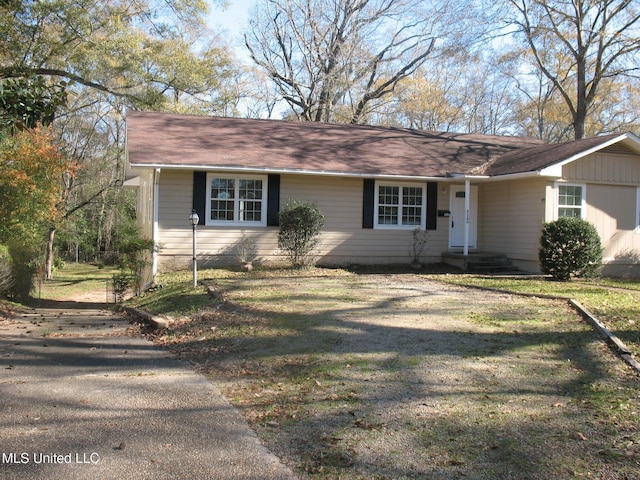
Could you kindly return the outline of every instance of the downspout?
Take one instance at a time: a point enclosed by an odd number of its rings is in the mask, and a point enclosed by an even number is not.
[[[469,249],[470,220],[470,180],[466,178],[465,183],[465,211],[464,234],[464,240],[463,255],[468,257]]]
[[[156,168],[154,174],[153,208],[153,215],[152,238],[154,245],[152,256],[152,280],[156,276],[158,269],[158,258],[159,236],[159,228],[158,224],[159,220],[159,182],[161,170],[160,168]]]

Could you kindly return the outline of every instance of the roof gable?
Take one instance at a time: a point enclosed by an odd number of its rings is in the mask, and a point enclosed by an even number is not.
[[[566,164],[590,154],[621,142],[627,142],[634,149],[640,151],[640,140],[632,134],[612,134],[604,136],[594,137],[557,144],[547,144],[508,153],[484,166],[482,173],[489,176],[495,176],[529,172],[539,172],[543,175],[561,176],[561,167]]]

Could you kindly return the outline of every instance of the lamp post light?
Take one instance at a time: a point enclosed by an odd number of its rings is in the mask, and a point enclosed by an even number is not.
[[[196,227],[199,222],[199,217],[196,210],[192,210],[190,217],[189,215],[189,220],[192,225],[193,233],[193,288],[197,288],[197,266],[196,243]]]

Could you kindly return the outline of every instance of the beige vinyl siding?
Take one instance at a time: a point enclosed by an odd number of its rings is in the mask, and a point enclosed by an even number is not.
[[[586,192],[586,220],[594,224],[601,238],[603,249],[603,258],[606,263],[611,263],[608,274],[616,274],[613,270],[633,264],[637,264],[640,251],[640,235],[635,231],[636,225],[636,187],[628,186],[616,186],[596,184],[588,184]]]
[[[316,204],[325,216],[325,226],[322,232],[318,263],[329,264],[410,262],[409,251],[412,235],[411,230],[378,230],[362,228],[362,213],[363,179],[329,176],[281,175],[280,192],[281,209],[289,199],[305,200]],[[193,171],[163,170],[160,176],[159,214],[160,270],[189,266],[192,246],[192,231],[188,219],[192,207]],[[234,264],[235,260],[235,249],[243,232],[256,241],[258,261],[264,263],[280,263],[284,261],[277,247],[278,227],[217,227],[199,225],[197,229],[198,253],[202,263]],[[444,217],[438,219],[438,230],[431,233],[426,261],[440,261],[440,253],[447,248],[447,223]],[[448,200],[444,189],[440,187],[438,205],[446,205]]]
[[[181,268],[190,265],[192,252],[192,228],[188,218],[192,210],[193,180],[193,172],[181,170],[163,170],[160,176],[158,226],[160,244],[159,267],[160,271]],[[241,228],[197,225],[197,252],[200,263],[204,265],[213,263],[228,264],[234,263],[238,244],[243,233],[255,240],[258,253],[258,260],[263,261],[272,260],[272,252],[277,248],[277,229],[260,227]]]
[[[569,182],[588,183],[588,182],[633,185],[640,184],[640,157],[636,155],[613,154],[604,152],[590,155],[563,166],[563,179]]]
[[[154,219],[153,208],[154,204],[153,200],[154,196],[154,171],[149,169],[143,170],[130,170],[126,173],[130,177],[131,183],[125,184],[124,188],[130,188],[135,190],[136,196],[136,223],[140,233],[145,239],[154,239]],[[142,274],[142,283],[143,285],[151,281],[153,276],[154,256],[150,255],[147,259],[147,263]],[[137,179],[137,184],[133,183]]]
[[[640,234],[636,233],[637,221],[637,187],[640,183],[640,155],[625,154],[623,149],[613,150],[609,149],[575,161],[563,167],[563,182],[586,185],[584,218],[595,226],[601,238],[605,265],[603,272],[608,275],[631,275],[638,276],[640,269],[638,264],[640,252]],[[557,194],[554,189],[553,195]]]
[[[526,180],[483,183],[479,185],[479,191],[478,246],[480,250],[505,254],[515,262],[526,262],[528,269],[536,269],[538,245],[541,230],[545,217],[545,195],[546,181],[542,179],[528,179]]]
[[[359,178],[299,176],[283,175],[281,179],[281,201],[283,205],[290,198],[306,200],[315,203],[325,215],[325,226],[323,230],[320,252],[322,262],[331,264],[366,263],[408,263],[412,232],[407,230],[362,229],[362,212],[363,180]],[[437,231],[430,231],[429,247],[424,261],[440,261],[441,252],[446,250],[447,240],[447,219],[439,218]],[[446,205],[448,201],[443,189],[439,187],[438,198],[438,205]],[[417,182],[425,188],[426,195],[426,182]]]
[[[143,236],[147,238],[153,238],[153,197],[154,193],[153,170],[140,171],[139,180],[139,186],[137,187],[136,210],[136,217],[138,226],[140,229]]]

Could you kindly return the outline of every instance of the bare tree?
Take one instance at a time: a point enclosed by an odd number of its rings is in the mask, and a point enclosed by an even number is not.
[[[375,102],[392,92],[398,83],[423,65],[435,46],[435,37],[432,32],[433,16],[429,17],[420,11],[421,2],[417,0],[266,0],[256,8],[256,14],[250,24],[251,30],[245,37],[245,43],[254,61],[262,67],[275,84],[279,93],[299,118],[308,121],[341,121],[359,124],[370,111]]]
[[[552,82],[554,88],[559,92],[571,115],[574,138],[579,139],[585,137],[585,125],[603,84],[622,76],[636,76],[639,68],[638,55],[640,48],[640,37],[637,30],[640,25],[640,11],[637,0],[507,0],[514,9],[515,15],[511,22],[524,37],[540,71]]]

